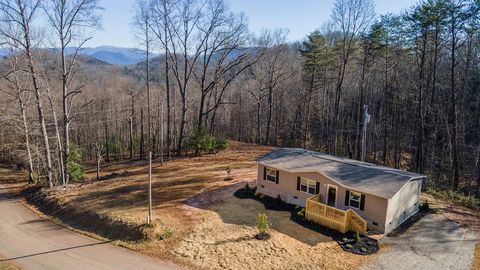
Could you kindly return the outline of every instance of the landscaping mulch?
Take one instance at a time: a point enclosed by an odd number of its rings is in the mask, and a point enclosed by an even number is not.
[[[342,248],[345,251],[360,255],[368,255],[376,253],[379,251],[379,246],[377,241],[369,237],[363,235],[359,235],[359,239],[357,239],[356,234],[352,232],[348,232],[341,240],[337,240],[338,243]]]
[[[377,253],[379,249],[378,241],[367,236],[361,235],[359,241],[357,241],[356,236],[354,232],[349,232],[345,234],[320,225],[305,219],[305,209],[302,207],[286,203],[279,198],[274,198],[256,193],[256,187],[251,187],[247,185],[246,186],[238,190],[234,194],[234,196],[240,199],[253,199],[262,203],[267,210],[282,211],[287,211],[291,213],[291,220],[307,228],[329,237],[336,241],[344,251],[350,252],[354,254],[363,255],[367,255]]]

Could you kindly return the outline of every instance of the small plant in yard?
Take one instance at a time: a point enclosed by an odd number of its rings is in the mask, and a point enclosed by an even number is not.
[[[302,209],[298,211],[297,214],[299,217],[304,217],[305,215],[305,210],[306,212],[305,208],[300,208]]]
[[[163,231],[161,235],[161,239],[166,239],[171,237],[172,235],[173,237],[174,232],[171,228],[167,227],[166,226],[163,230]]]
[[[257,228],[259,232],[256,236],[257,239],[261,240],[265,240],[271,237],[270,236],[268,233],[268,231],[271,225],[268,221],[268,218],[266,214],[263,214],[259,213],[256,219],[257,223]]]
[[[361,241],[361,238],[359,232],[357,231],[355,235],[355,240],[357,243]]]

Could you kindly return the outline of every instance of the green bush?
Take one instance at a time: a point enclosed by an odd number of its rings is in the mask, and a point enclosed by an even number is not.
[[[260,235],[265,235],[268,231],[271,225],[268,221],[268,218],[266,214],[261,214],[259,213],[256,219],[257,223],[257,228],[259,232]]]
[[[216,151],[220,151],[224,150],[228,148],[229,144],[227,140],[222,138],[215,138],[215,141],[214,148]]]
[[[216,151],[220,151],[226,149],[228,146],[228,142],[224,139],[218,139],[212,136],[205,128],[199,129],[193,134],[189,137],[187,141],[187,145],[188,149],[195,151],[197,153],[210,153]]]
[[[68,173],[68,177],[69,175],[70,182],[78,182],[83,180],[84,179],[85,171],[84,167],[79,163],[81,162],[83,157],[83,153],[79,146],[75,144],[71,144],[69,150],[70,148],[70,151],[67,163]]]

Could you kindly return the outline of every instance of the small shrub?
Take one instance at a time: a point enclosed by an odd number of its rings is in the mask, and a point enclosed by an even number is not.
[[[206,129],[203,128],[199,129],[187,139],[187,146],[192,150],[193,150],[198,153],[209,152],[213,151],[215,143],[215,141],[213,137],[208,133]]]
[[[81,162],[83,157],[83,153],[79,146],[75,144],[71,144],[69,150],[70,150],[67,162],[68,175],[70,180],[70,182],[78,182],[83,180],[84,179],[85,171],[84,167],[79,163]]]
[[[367,252],[367,249],[365,247],[361,247],[360,250],[365,253]]]
[[[266,214],[262,214],[260,212],[257,216],[256,220],[257,222],[257,228],[259,232],[259,235],[266,235],[271,225],[268,221],[268,218]]]
[[[219,151],[221,151],[227,149],[229,145],[228,141],[222,138],[216,138],[214,142],[214,150]]]
[[[297,215],[300,217],[304,217],[305,215],[305,210],[306,212],[305,208],[303,208],[297,212]]]
[[[210,152],[225,150],[228,146],[228,141],[224,139],[219,139],[214,137],[204,128],[200,128],[193,133],[187,140],[187,147],[197,153],[212,153]]]
[[[357,243],[361,241],[361,238],[359,232],[357,231],[355,235],[355,240]]]
[[[347,249],[351,249],[354,247],[350,244],[346,244],[345,246]]]
[[[167,227],[166,226],[163,230],[163,231],[161,235],[161,239],[166,239],[171,237],[172,235],[173,237],[174,232],[171,228]]]

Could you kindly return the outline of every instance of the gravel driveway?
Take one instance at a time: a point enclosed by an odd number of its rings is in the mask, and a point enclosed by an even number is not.
[[[405,232],[397,237],[383,239],[387,246],[383,252],[379,254],[377,258],[369,264],[365,265],[363,269],[392,269],[396,270],[407,269],[461,269],[470,270],[472,263],[476,239],[475,233],[471,230],[462,227],[457,223],[447,219],[441,215],[437,214],[431,214],[424,217]]]

